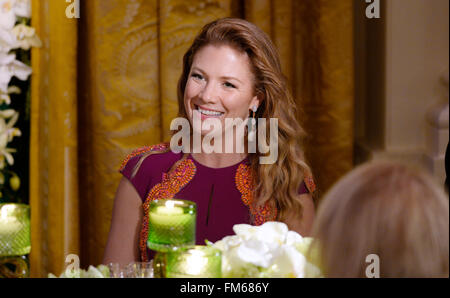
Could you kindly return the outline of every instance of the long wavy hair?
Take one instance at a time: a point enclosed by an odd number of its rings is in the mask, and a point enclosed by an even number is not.
[[[270,39],[263,31],[253,24],[245,20],[232,18],[223,18],[205,25],[183,57],[183,67],[181,76],[178,83],[178,93],[179,117],[188,118],[184,103],[184,93],[194,57],[199,50],[208,45],[220,46],[224,45],[229,46],[236,50],[247,54],[254,78],[254,93],[261,95],[260,104],[254,118],[266,118],[266,123],[270,123],[270,118],[278,118],[278,158],[274,164],[259,164],[259,157],[267,155],[258,151],[249,155],[254,188],[253,203],[256,207],[261,206],[267,203],[277,210],[277,220],[284,221],[291,219],[298,221],[302,218],[303,207],[297,195],[306,173],[311,176],[311,171],[305,160],[302,144],[305,133],[296,118],[297,106],[288,88],[286,79],[281,70],[281,66],[278,52]],[[266,141],[269,145],[270,133],[270,125],[266,125]]]

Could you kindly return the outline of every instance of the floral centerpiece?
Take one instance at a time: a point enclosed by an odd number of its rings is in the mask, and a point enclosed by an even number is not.
[[[260,226],[255,226],[244,224],[238,224],[233,227],[235,235],[227,236],[220,240],[214,243],[207,241],[207,245],[219,249],[222,253],[222,278],[315,278],[324,277],[321,269],[320,260],[320,251],[313,245],[313,239],[309,237],[303,237],[299,234],[293,231],[289,231],[286,224],[279,222],[268,222]],[[74,271],[63,272],[60,277],[65,278],[70,277],[74,278],[93,277],[101,278],[113,276],[108,266],[101,265],[96,267],[90,265],[88,270],[77,269]],[[49,273],[49,277],[57,277]]]
[[[211,244],[222,251],[222,276],[226,278],[259,278],[272,277],[276,278],[297,277],[323,277],[320,269],[319,252],[315,249],[311,248],[313,238],[304,237],[293,231],[289,231],[286,224],[279,222],[267,222],[260,226],[255,226],[244,224],[235,225],[233,229],[236,235],[225,237],[221,240]]]

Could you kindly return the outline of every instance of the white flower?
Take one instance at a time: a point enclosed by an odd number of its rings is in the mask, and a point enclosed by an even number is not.
[[[20,25],[16,25],[12,30],[12,34],[13,33],[17,42],[16,47],[19,47],[25,50],[29,50],[31,46],[32,47],[41,47],[42,44],[40,40],[35,33],[35,29],[31,27],[27,26],[23,24],[18,24]]]
[[[243,224],[234,225],[233,230],[236,234],[244,239],[248,239],[252,238],[267,242],[271,242],[282,243],[285,241],[288,230],[287,225],[283,223],[279,222],[268,222],[260,226],[254,226]]]
[[[8,29],[12,29],[13,28],[16,21],[15,4],[16,0],[0,0],[0,28]]]
[[[31,0],[13,0],[14,4],[13,9],[16,16],[27,18],[31,18]]]
[[[100,265],[96,267],[92,266],[89,266],[87,271],[82,269],[75,269],[72,271],[68,270],[63,272],[59,277],[60,278],[106,278],[110,277],[110,272],[108,267],[104,265]],[[50,273],[48,275],[49,278],[58,278],[54,274]]]
[[[10,94],[20,94],[21,92],[21,90],[16,86],[11,86],[9,87],[8,88],[6,93],[3,93],[2,89],[1,91],[0,89],[0,104],[5,103],[8,105],[12,102],[11,101]]]
[[[31,68],[23,63],[15,59],[15,54],[6,54],[0,52],[0,90],[4,93],[8,93],[8,85],[12,77],[15,76],[24,82],[32,72]]]
[[[14,149],[8,148],[4,148],[0,147],[0,169],[4,169],[5,165],[5,157],[8,163],[8,164],[12,165],[14,162],[14,160],[11,154],[12,153],[16,152],[16,150]]]
[[[5,158],[9,165],[14,165],[14,159],[11,153],[15,152],[15,149],[7,148],[8,143],[11,142],[14,137],[21,135],[21,131],[17,128],[13,127],[17,121],[19,116],[17,111],[10,109],[5,110],[1,110],[0,113],[0,169],[3,169],[5,165]],[[9,119],[8,123],[5,119]]]
[[[0,28],[9,29],[13,29],[17,17],[31,18],[31,0],[0,0]]]
[[[305,238],[293,231],[289,231],[286,224],[279,222],[268,222],[260,226],[254,226],[243,224],[235,225],[233,229],[236,235],[225,237],[212,245],[222,251],[222,271],[223,277],[317,277],[321,276],[320,269],[306,257],[311,238]]]
[[[14,34],[11,29],[8,30],[1,27],[0,28],[0,53],[7,53],[12,49],[18,48],[18,42]]]

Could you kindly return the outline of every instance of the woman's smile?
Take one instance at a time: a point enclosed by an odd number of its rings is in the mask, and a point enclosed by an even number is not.
[[[224,112],[219,111],[209,108],[207,108],[203,106],[195,105],[194,103],[195,110],[193,111],[198,111],[201,115],[201,120],[203,121],[207,119],[208,118],[219,118],[224,115]]]

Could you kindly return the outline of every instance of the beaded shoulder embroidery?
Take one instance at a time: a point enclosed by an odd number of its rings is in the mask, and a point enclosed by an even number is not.
[[[122,171],[125,167],[129,160],[136,156],[149,152],[167,150],[165,149],[169,148],[169,143],[160,143],[162,144],[158,144],[150,146],[146,146],[136,149],[124,159],[120,167],[119,171]]]
[[[260,208],[255,208],[252,203],[253,199],[253,182],[251,170],[249,165],[240,164],[236,173],[235,180],[236,186],[242,196],[242,200],[244,204],[248,207],[253,218],[253,225],[260,225],[268,221],[276,220],[277,214],[277,209],[269,205],[268,202],[263,206],[258,207]],[[304,182],[306,186],[310,193],[314,192],[316,188],[314,181],[311,175],[307,174],[309,175],[305,175]]]
[[[253,197],[253,181],[251,173],[250,165],[241,164],[238,168],[236,173],[235,180],[236,186],[242,196],[241,198],[243,202],[249,209],[252,216],[254,225],[261,225],[266,222],[275,220],[277,215],[277,210],[269,205],[268,202],[263,206],[256,208],[252,205]]]
[[[190,159],[182,160],[173,171],[169,173],[163,173],[161,183],[156,184],[150,191],[143,205],[144,214],[140,236],[140,242],[141,260],[145,262],[148,261],[147,250],[147,246],[149,215],[149,209],[151,201],[158,199],[171,199],[185,186],[195,177],[196,169],[194,162]]]

